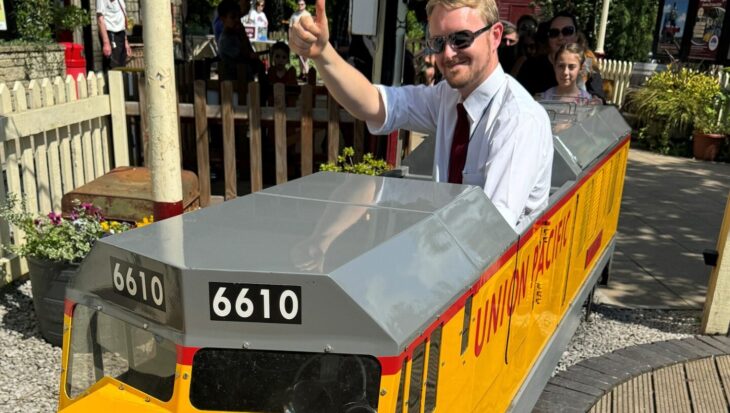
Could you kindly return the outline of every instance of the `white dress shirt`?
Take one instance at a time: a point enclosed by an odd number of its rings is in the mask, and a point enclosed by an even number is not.
[[[514,78],[505,74],[499,64],[494,72],[462,102],[470,119],[470,138],[465,167],[463,173],[463,183],[480,186],[509,224],[519,232],[531,222],[547,204],[550,189],[553,153],[551,125],[546,112]],[[434,179],[439,182],[448,182],[448,167],[452,140],[457,118],[456,104],[462,101],[458,91],[450,87],[445,80],[434,86],[411,86],[395,87],[377,86],[386,108],[386,118],[383,126],[367,123],[371,134],[385,134],[397,129],[405,129],[435,136]]]

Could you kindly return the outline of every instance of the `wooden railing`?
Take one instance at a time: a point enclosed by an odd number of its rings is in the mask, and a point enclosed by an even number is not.
[[[632,62],[603,59],[599,59],[598,63],[600,68],[602,78],[612,84],[612,88],[607,97],[607,103],[616,105],[620,107],[623,105],[630,83],[633,67]]]
[[[0,202],[5,202],[8,192],[24,198],[29,212],[42,214],[61,209],[61,199],[64,194],[100,176],[115,166],[129,165],[125,123],[121,90],[121,73],[110,73],[112,94],[105,94],[105,81],[103,76],[90,73],[87,79],[80,75],[76,81],[70,77],[50,79],[32,80],[26,87],[18,81],[11,87],[0,83],[0,163],[5,173],[7,185],[0,178]],[[0,285],[10,282],[25,272],[25,262],[3,251],[0,260],[4,272]],[[7,222],[0,222],[0,241],[4,245],[23,242],[23,234],[15,230],[12,237]],[[111,97],[118,90],[116,101]]]
[[[211,198],[211,157],[209,150],[213,125],[222,140],[224,195],[225,200],[238,196],[238,176],[245,171],[238,171],[238,162],[245,151],[239,143],[248,140],[248,158],[240,163],[248,163],[250,192],[262,190],[264,166],[262,149],[266,144],[274,149],[275,184],[287,182],[290,176],[302,176],[310,174],[316,170],[314,139],[315,131],[326,132],[326,162],[336,161],[339,151],[341,131],[360,157],[364,151],[365,127],[337,104],[323,87],[310,85],[286,86],[277,83],[270,91],[264,91],[258,82],[194,80],[191,72],[185,69],[178,69],[178,111],[183,159],[183,164],[194,164],[199,178],[201,206],[208,206]],[[139,158],[145,159],[147,118],[143,109],[146,100],[143,73],[126,73],[125,77],[126,93],[125,110],[131,125],[136,125],[141,139]],[[299,148],[298,168],[293,169],[298,162],[291,162],[290,153],[295,148]],[[217,100],[209,103],[208,96]]]

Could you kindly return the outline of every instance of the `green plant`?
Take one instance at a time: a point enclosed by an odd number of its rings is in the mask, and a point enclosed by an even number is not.
[[[320,165],[320,171],[344,172],[348,173],[370,175],[379,175],[390,169],[389,165],[383,160],[379,159],[375,159],[371,153],[366,153],[363,157],[363,161],[355,163],[353,158],[354,156],[354,149],[351,147],[345,147],[342,151],[342,155],[338,156],[337,162],[333,163],[332,162]]]
[[[25,239],[23,243],[18,245],[6,245],[5,248],[20,256],[29,256],[52,261],[79,262],[86,256],[97,239],[107,235],[125,231],[133,227],[129,224],[105,220],[101,213],[100,209],[90,204],[76,202],[72,212],[68,218],[62,217],[59,213],[52,212],[45,216],[38,217],[28,212],[25,200],[19,203],[18,198],[11,194],[5,204],[0,209],[0,217],[25,234]]]
[[[727,95],[713,75],[683,68],[679,69],[670,65],[669,70],[653,75],[644,86],[630,95],[628,107],[639,119],[644,126],[640,131],[639,139],[648,145],[650,149],[665,153],[682,153],[687,146],[688,132],[693,129],[703,133],[723,133],[726,127],[726,122],[719,122],[719,110],[727,100]]]
[[[88,11],[85,10],[74,5],[69,5],[67,6],[56,6],[54,12],[54,22],[58,28],[69,30],[74,30],[84,26],[90,24],[90,17]]]

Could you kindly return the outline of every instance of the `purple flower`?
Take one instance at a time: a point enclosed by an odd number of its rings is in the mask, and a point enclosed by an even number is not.
[[[50,212],[48,215],[49,220],[50,220],[53,225],[60,225],[62,221],[62,217],[61,214]]]

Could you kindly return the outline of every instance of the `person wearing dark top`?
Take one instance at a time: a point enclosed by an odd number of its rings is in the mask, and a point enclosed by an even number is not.
[[[241,9],[239,3],[233,0],[223,0],[218,6],[217,10],[220,19],[223,24],[223,29],[218,42],[219,53],[223,66],[220,75],[221,80],[237,80],[237,74],[236,65],[243,64],[246,68],[247,81],[252,81],[257,78],[260,81],[266,81],[266,74],[264,65],[259,59],[246,35],[241,22]]]
[[[525,61],[517,75],[517,79],[530,94],[534,95],[545,91],[557,85],[553,67],[554,55],[563,44],[577,43],[579,40],[576,17],[567,12],[560,12],[551,19],[548,32],[548,53],[544,55],[539,55]],[[603,81],[598,71],[592,69],[585,83],[585,88],[591,95],[600,98],[604,103],[606,99],[602,86]]]

